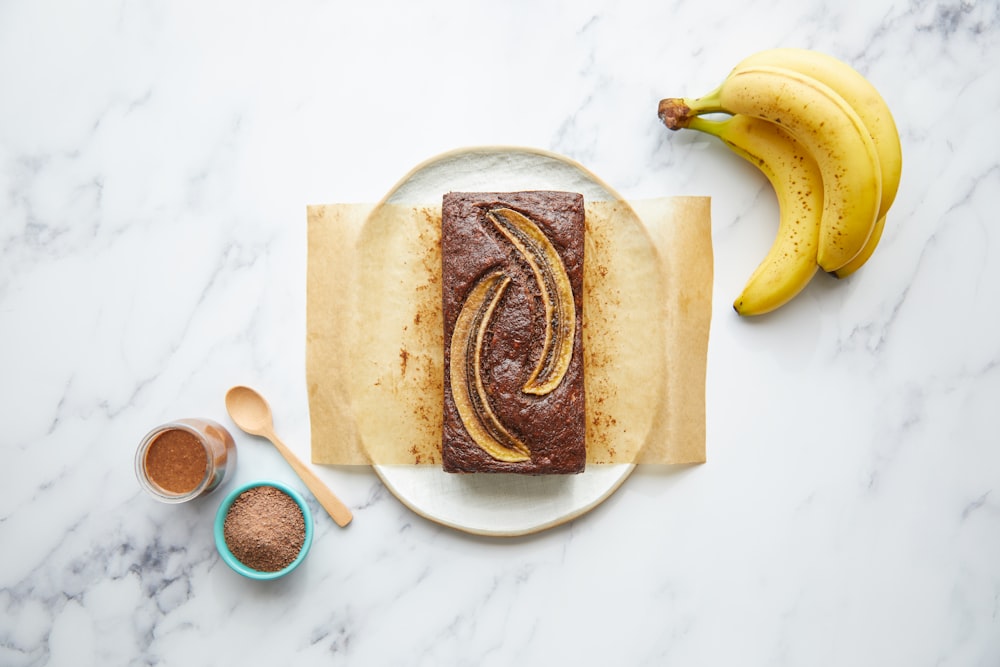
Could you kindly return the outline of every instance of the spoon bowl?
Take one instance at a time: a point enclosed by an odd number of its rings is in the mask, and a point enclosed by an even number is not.
[[[262,395],[247,386],[235,386],[228,391],[225,398],[227,411],[238,427],[244,431],[253,435],[264,436],[273,429],[273,416],[269,405]]]
[[[269,405],[262,395],[250,387],[240,385],[230,388],[226,395],[225,400],[227,410],[234,423],[242,430],[250,434],[266,438],[273,444],[337,524],[342,527],[347,525],[354,519],[351,511],[277,436],[274,431],[272,413]]]

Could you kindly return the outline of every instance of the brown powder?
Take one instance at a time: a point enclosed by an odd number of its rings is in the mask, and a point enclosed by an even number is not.
[[[204,478],[209,464],[208,454],[198,437],[187,431],[179,429],[169,429],[157,436],[150,445],[145,456],[144,465],[148,476],[153,483],[170,493],[185,494],[197,488]]]
[[[301,509],[291,497],[279,489],[269,486],[258,486],[247,490],[238,495],[229,509],[224,522],[224,538],[229,549],[236,558],[248,567],[261,572],[273,572],[283,569],[293,562],[301,550],[305,539],[305,523]]]

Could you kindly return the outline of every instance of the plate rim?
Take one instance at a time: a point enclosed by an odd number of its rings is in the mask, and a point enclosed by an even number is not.
[[[485,537],[510,538],[528,536],[546,531],[568,523],[588,513],[606,501],[622,486],[636,468],[636,463],[626,464],[592,464],[606,468],[622,468],[619,477],[597,497],[587,503],[548,521],[519,529],[500,529],[478,528],[448,520],[418,506],[399,492],[385,475],[385,469],[396,467],[411,467],[413,466],[373,465],[373,470],[383,484],[398,501],[414,513],[436,524],[468,534]],[[476,474],[491,474],[489,473],[472,473]]]
[[[618,203],[625,206],[633,215],[638,216],[629,202],[612,186],[584,165],[575,159],[547,149],[521,145],[489,144],[482,145],[471,145],[447,150],[425,159],[418,163],[410,169],[390,187],[374,206],[373,211],[377,210],[381,207],[388,204],[392,194],[398,190],[416,174],[435,163],[464,154],[477,152],[494,154],[507,153],[523,153],[551,159],[556,161],[565,163],[583,172],[598,185],[613,195]]]

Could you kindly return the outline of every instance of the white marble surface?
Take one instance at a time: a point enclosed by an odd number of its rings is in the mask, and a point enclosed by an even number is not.
[[[818,0],[535,3],[220,2],[0,0],[0,635],[0,665],[27,665],[628,665],[919,665],[991,667],[1000,664],[1000,441],[995,424],[1000,394],[1000,141],[993,118],[1000,109],[1000,9],[987,0],[841,3]],[[716,269],[707,392],[708,464],[681,470],[640,470],[602,507],[566,526],[508,542],[471,537],[419,519],[385,491],[370,470],[318,469],[357,516],[345,531],[320,514],[313,552],[293,577],[265,586],[231,573],[215,554],[210,526],[221,493],[182,507],[162,505],[142,495],[131,470],[135,443],[154,424],[180,416],[209,416],[229,425],[222,398],[229,385],[249,382],[269,395],[283,439],[307,457],[309,432],[304,366],[306,204],[376,200],[417,162],[452,147],[499,143],[547,148],[581,161],[627,196],[711,195]],[[707,92],[741,56],[773,45],[813,46],[850,60],[882,89],[901,128],[906,168],[888,231],[872,264],[846,282],[819,277],[795,303],[764,320],[740,321],[729,305],[770,242],[776,209],[765,180],[718,145],[692,133],[668,134],[655,117],[659,98]],[[234,483],[268,476],[298,483],[268,445],[236,432],[241,459]]]

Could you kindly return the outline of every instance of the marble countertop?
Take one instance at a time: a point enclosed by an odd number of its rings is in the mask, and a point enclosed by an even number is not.
[[[989,667],[1000,664],[1000,440],[994,422],[1000,398],[1000,135],[988,124],[1000,109],[1000,18],[996,3],[971,0],[845,3],[780,0],[719,7],[705,2],[417,3],[300,1],[281,3],[7,0],[0,5],[0,465],[0,665],[881,665]],[[229,385],[249,383],[269,396],[282,439],[308,458],[310,429],[305,371],[305,206],[316,203],[377,201],[412,166],[444,150],[487,144],[530,146],[561,153],[586,165],[628,198],[710,195],[715,271],[706,396],[708,463],[679,469],[641,468],[607,501],[579,519],[536,535],[511,539],[474,537],[430,522],[407,510],[369,470],[312,466],[356,514],[345,530],[317,511],[315,544],[303,567],[279,582],[256,583],[230,572],[215,551],[210,526],[222,492],[182,506],[161,505],[142,493],[133,474],[133,453],[144,432],[177,417],[210,417],[234,429],[241,458],[232,485],[262,477],[300,484],[272,447],[233,428],[222,402]],[[819,276],[795,302],[766,318],[741,320],[729,306],[774,236],[777,204],[764,178],[707,137],[666,131],[654,113],[660,97],[707,93],[742,56],[775,45],[806,46],[839,55],[869,76],[890,103],[901,131],[905,170],[883,242],[869,265],[844,282]]]

